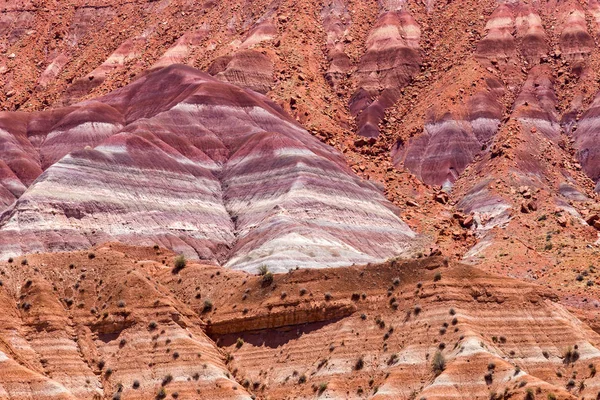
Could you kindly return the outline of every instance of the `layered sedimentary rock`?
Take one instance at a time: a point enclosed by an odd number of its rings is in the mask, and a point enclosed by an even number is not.
[[[556,109],[557,103],[557,99],[554,88],[554,82],[549,68],[545,66],[536,66],[530,71],[527,79],[514,103],[515,112],[515,116],[521,123],[525,131],[538,130],[548,138],[554,141],[558,141],[561,131],[558,119],[558,113]]]
[[[12,114],[5,114],[7,146],[20,139],[21,156],[39,176],[22,175],[20,183],[32,185],[2,214],[0,233],[3,256],[25,253],[78,249],[112,240],[147,245],[157,243],[194,257],[224,263],[233,268],[253,270],[264,263],[276,270],[286,270],[297,266],[312,267],[335,266],[383,259],[407,251],[415,235],[399,218],[376,186],[354,176],[339,153],[316,140],[264,96],[216,80],[189,67],[173,66],[149,74],[131,85],[99,99],[58,110],[28,116],[25,124],[10,124]],[[18,169],[5,169],[4,190],[7,205],[22,188],[15,179]],[[3,153],[6,166],[14,165],[13,152]]]
[[[503,93],[502,84],[492,77],[488,77],[484,88],[479,90],[469,97],[461,110],[457,112],[446,112],[439,116],[434,113],[441,110],[432,110],[422,134],[414,138],[409,139],[406,143],[400,140],[392,150],[392,156],[396,164],[401,164],[427,184],[441,185],[449,189],[463,171],[467,165],[471,163],[477,154],[487,147],[497,131],[501,116],[501,108],[499,100]]]
[[[541,62],[548,54],[547,36],[543,26],[541,18],[537,10],[530,5],[526,4],[505,2],[499,5],[490,17],[485,26],[486,34],[477,45],[475,53],[476,58],[486,66],[499,69],[506,77],[511,84],[517,80],[517,76],[521,63],[519,56],[523,57],[526,61],[525,65],[535,65]]]
[[[351,98],[349,106],[350,110],[357,118],[358,134],[367,137],[376,137],[380,134],[378,125],[384,115],[386,109],[395,103],[399,99],[401,89],[408,84],[419,69],[421,57],[419,43],[421,33],[418,25],[412,16],[399,5],[391,10],[384,11],[370,32],[365,43],[366,48],[353,78],[357,81],[357,89]]]
[[[208,23],[184,34],[176,41],[176,43],[165,52],[151,68],[159,68],[168,66],[173,64],[184,63],[189,56],[191,52],[201,44],[202,40],[206,39],[209,30]]]
[[[247,34],[244,40],[239,47],[228,54],[217,58],[210,66],[208,72],[219,80],[245,87],[264,94],[268,92],[273,84],[273,61],[268,55],[254,48],[262,43],[272,41],[277,35],[277,28],[271,20],[271,12],[268,12]]]
[[[565,59],[576,63],[583,61],[587,55],[591,52],[594,46],[593,38],[589,35],[585,18],[585,13],[581,6],[574,7],[563,10],[563,29],[560,35],[560,42],[561,50]]]
[[[250,394],[230,376],[223,354],[204,333],[204,324],[190,308],[169,295],[169,290],[150,275],[170,268],[161,264],[158,257],[150,255],[154,260],[146,262],[145,267],[132,269],[133,248],[114,250],[107,248],[97,250],[93,259],[86,252],[61,254],[50,257],[29,257],[26,265],[19,262],[1,264],[0,296],[2,306],[0,336],[0,397],[19,399],[102,399],[122,398],[142,399],[187,397],[241,399],[250,399]]]
[[[514,29],[515,21],[511,4],[501,4],[496,8],[486,24],[485,28],[487,32],[486,36],[479,42],[476,53],[478,57],[497,63],[500,62],[505,65],[511,60],[516,58],[517,51],[514,37],[512,33]]]
[[[218,280],[194,289],[195,282],[203,282],[203,276],[215,272],[188,268],[182,272],[184,283],[176,289],[177,296],[190,299],[197,292],[213,294],[221,288],[238,287],[239,292],[217,301],[217,311],[210,313],[211,323],[217,325],[224,334],[213,333],[212,338],[232,355],[230,368],[236,372],[236,378],[263,396],[301,398],[313,396],[314,391],[321,391],[321,396],[355,399],[370,397],[378,399],[418,398],[439,399],[489,398],[492,392],[523,399],[530,390],[538,397],[546,397],[550,394],[562,399],[595,395],[600,386],[600,379],[589,365],[596,365],[600,359],[599,336],[555,303],[553,294],[537,286],[485,274],[473,268],[460,265],[444,266],[442,258],[406,263],[396,261],[371,267],[312,271],[296,271],[274,278],[278,294],[260,284],[260,279],[241,282],[245,277]],[[345,307],[356,309],[353,314],[345,316],[338,311]],[[582,385],[569,383],[575,373]]]
[[[535,64],[540,62],[540,59],[546,55],[548,51],[547,36],[542,24],[542,21],[538,13],[529,5],[522,5],[519,6],[516,12],[515,26],[517,31],[516,34],[517,38],[522,40],[521,52],[526,58],[529,64]]]
[[[600,360],[600,337],[556,302],[556,295],[539,286],[487,274],[468,266],[445,262],[442,257],[326,270],[302,270],[274,276],[273,282],[266,285],[261,277],[192,262],[177,272],[172,269],[175,254],[163,249],[110,244],[82,252],[34,255],[1,264],[0,392],[3,397],[47,399],[180,398],[219,399],[282,398],[332,397],[356,399],[368,397],[387,399],[421,396],[433,399],[488,398],[493,392],[523,399],[531,390],[537,397],[553,395],[561,399],[595,396],[600,387],[596,366]]]
[[[273,64],[269,57],[261,53],[254,50],[242,50],[237,52],[232,56],[225,56],[216,60],[209,70],[217,79],[251,89],[264,94],[268,92],[272,83],[273,68]]]
[[[124,68],[126,63],[131,61],[139,56],[141,49],[145,44],[146,37],[142,36],[128,39],[124,42],[100,65],[85,76],[75,81],[68,89],[64,95],[63,103],[69,104],[80,98],[88,93],[95,87],[101,85],[109,74],[118,72]],[[57,68],[60,64],[47,67],[53,69]],[[45,81],[46,76],[41,78]],[[56,61],[60,62],[60,59]]]

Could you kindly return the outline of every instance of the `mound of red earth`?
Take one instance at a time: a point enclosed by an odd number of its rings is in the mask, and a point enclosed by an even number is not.
[[[88,251],[33,255],[1,264],[0,390],[1,398],[70,399],[129,399],[170,398],[239,399],[260,398],[426,398],[430,399],[499,398],[544,398],[552,394],[558,399],[591,398],[600,390],[600,375],[595,374],[600,358],[600,337],[559,305],[554,294],[537,286],[484,273],[473,267],[448,262],[438,256],[412,261],[393,260],[378,265],[314,270],[294,270],[269,279],[221,267],[190,262],[182,269],[173,269],[174,254],[168,250],[108,244]]]
[[[355,176],[338,152],[314,138],[268,99],[254,92],[221,82],[190,67],[175,65],[150,73],[137,81],[104,97],[51,111],[35,113],[5,113],[1,115],[4,153],[0,156],[5,167],[5,209],[0,218],[0,256],[7,257],[26,253],[70,250],[115,240],[132,244],[160,244],[189,256],[221,263],[235,269],[255,270],[260,265],[267,265],[274,271],[284,271],[297,266],[310,267],[338,266],[378,261],[409,251],[417,241],[415,233],[403,222],[376,186]]]

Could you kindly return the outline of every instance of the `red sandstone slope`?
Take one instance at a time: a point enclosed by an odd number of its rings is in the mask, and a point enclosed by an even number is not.
[[[439,257],[408,262],[396,260],[383,264],[360,267],[292,271],[275,277],[272,283],[244,272],[193,263],[174,273],[171,251],[113,244],[81,252],[28,256],[0,265],[3,324],[0,330],[0,398],[109,398],[138,399],[160,398],[161,387],[169,398],[317,398],[480,398],[524,398],[530,390],[537,399],[553,394],[559,399],[596,396],[600,386],[594,367],[600,360],[600,337],[555,302],[556,296],[541,287],[483,273],[472,267],[445,262]],[[436,371],[431,365],[438,350],[446,363]]]

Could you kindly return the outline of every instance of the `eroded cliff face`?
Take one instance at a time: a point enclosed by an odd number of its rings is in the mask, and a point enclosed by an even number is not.
[[[125,246],[114,243],[79,252],[33,255],[1,263],[0,389],[2,398],[126,399],[173,398],[233,399],[266,398],[398,398],[418,396],[437,399],[488,398],[492,396],[525,397],[529,391],[544,398],[553,393],[558,399],[594,397],[600,386],[595,367],[600,360],[600,337],[555,301],[558,297],[546,288],[489,274],[436,256],[413,261],[393,260],[383,264],[322,270],[296,270],[275,276],[272,282],[255,275],[191,261],[182,269],[173,269],[175,254],[163,248]]]

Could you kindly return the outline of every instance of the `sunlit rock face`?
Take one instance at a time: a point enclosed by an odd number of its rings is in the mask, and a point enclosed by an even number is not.
[[[384,259],[407,251],[415,235],[399,217],[377,187],[356,177],[336,150],[318,141],[263,95],[215,79],[190,67],[175,65],[149,74],[130,85],[101,98],[57,110],[26,115],[7,113],[1,116],[4,145],[7,150],[2,155],[2,199],[5,208],[0,221],[1,256],[38,252],[73,250],[112,240],[144,245],[159,244],[190,256],[225,264],[232,268],[252,270],[265,263],[278,271],[294,268],[338,266]]]

